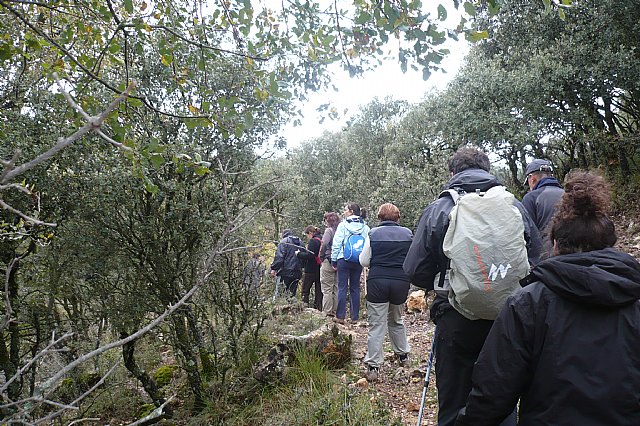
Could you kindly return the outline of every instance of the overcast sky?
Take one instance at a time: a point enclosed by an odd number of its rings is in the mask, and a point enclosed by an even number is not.
[[[295,127],[291,123],[281,130],[280,135],[287,139],[288,147],[295,147],[303,141],[319,136],[324,130],[332,132],[340,130],[349,118],[357,112],[359,106],[367,104],[375,97],[382,100],[387,96],[416,103],[422,100],[425,94],[434,89],[442,89],[455,75],[469,49],[468,44],[461,35],[459,42],[449,41],[444,45],[452,51],[443,61],[442,65],[446,73],[437,72],[432,74],[426,82],[422,78],[422,72],[409,70],[403,74],[397,61],[388,61],[374,71],[367,73],[359,78],[350,78],[347,72],[337,68],[334,83],[340,91],[336,92],[331,89],[309,95],[309,101],[301,106],[304,116],[301,126]],[[349,111],[339,120],[332,120],[327,117],[322,124],[318,123],[323,115],[327,116],[327,112],[320,113],[316,111],[319,106],[328,102],[335,106],[342,116],[345,109]]]

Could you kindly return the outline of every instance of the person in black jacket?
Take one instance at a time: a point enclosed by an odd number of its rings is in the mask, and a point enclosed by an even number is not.
[[[367,344],[368,348],[364,361],[368,368],[366,376],[369,381],[377,380],[378,372],[384,361],[383,343],[387,329],[392,348],[401,366],[408,367],[408,354],[410,349],[402,316],[409,289],[409,278],[401,268],[412,240],[413,234],[409,229],[399,225],[400,210],[393,203],[385,203],[379,207],[377,216],[380,221],[379,226],[370,230],[363,250],[359,257],[360,265],[370,268],[366,283],[367,289],[366,297],[369,328]]]
[[[314,285],[314,301],[313,308],[322,311],[322,300],[323,296],[320,283],[320,267],[321,263],[319,254],[321,245],[322,237],[318,228],[312,225],[308,225],[304,231],[308,241],[307,249],[302,251],[298,250],[296,254],[298,258],[302,259],[305,264],[304,271],[304,275],[302,291],[302,301],[307,305],[309,304],[310,288]]]
[[[526,281],[531,283],[510,297],[494,324],[473,372],[473,387],[465,407],[458,416],[456,426],[496,425],[520,398],[519,425],[640,425],[640,265],[636,259],[612,248],[616,240],[614,225],[607,215],[610,195],[609,187],[602,177],[588,172],[574,172],[565,180],[565,193],[550,226],[550,236],[553,242],[554,256],[536,266]]]
[[[546,259],[552,252],[551,242],[548,236],[547,227],[554,213],[556,205],[558,204],[564,192],[561,185],[554,176],[554,169],[550,161],[540,159],[534,159],[526,168],[526,174],[525,183],[529,186],[530,190],[522,200],[522,204],[540,232],[543,243],[542,259]]]
[[[435,351],[436,363],[435,367],[439,409],[438,414],[438,426],[452,426],[459,411],[464,406],[471,387],[471,376],[475,362],[493,322],[489,320],[470,320],[461,314],[451,306],[447,297],[448,291],[438,291],[430,309],[431,318],[437,324]],[[449,215],[454,205],[453,199],[446,191],[442,196],[426,207],[418,224],[414,238],[403,266],[412,283],[427,290],[434,290],[434,284],[439,284],[439,274],[448,270],[448,260],[443,251],[442,246],[449,222]],[[444,189],[459,188],[467,192],[486,191],[495,186],[501,185],[497,178],[489,174],[490,164],[488,156],[476,148],[462,147],[454,154],[449,162],[449,169],[452,176]],[[541,243],[537,228],[528,216],[520,203],[515,199],[514,204],[520,212],[523,220],[529,263],[534,266],[539,259]],[[515,414],[504,424],[515,424]]]
[[[299,238],[293,234],[291,229],[285,229],[282,234],[282,238],[277,247],[273,262],[270,267],[270,273],[272,277],[278,277],[285,286],[287,292],[293,297],[296,295],[298,283],[302,275],[302,263],[295,254],[296,250],[304,250],[301,242]],[[276,282],[276,290],[274,298],[278,296],[278,285]]]

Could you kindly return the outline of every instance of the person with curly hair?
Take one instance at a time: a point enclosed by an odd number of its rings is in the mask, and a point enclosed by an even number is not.
[[[610,187],[603,177],[589,172],[570,173],[565,182],[565,191],[550,224],[550,237],[553,243],[553,256],[535,266],[524,284],[529,284],[510,297],[492,327],[473,371],[472,388],[465,407],[459,413],[456,426],[496,425],[508,415],[520,399],[518,425],[640,425],[640,265],[636,259],[613,248],[617,238],[614,225],[608,215],[610,204]]]

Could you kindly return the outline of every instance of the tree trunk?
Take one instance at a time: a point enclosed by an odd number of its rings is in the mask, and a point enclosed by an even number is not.
[[[186,318],[181,312],[177,312],[172,315],[172,320],[176,342],[176,346],[184,358],[183,367],[187,375],[189,385],[194,396],[194,402],[193,411],[196,413],[201,411],[205,406],[202,390],[202,382],[198,368],[198,361],[192,347],[193,343],[189,336],[189,332],[185,324]]]
[[[127,369],[136,379],[140,381],[145,391],[152,400],[155,406],[158,407],[164,403],[165,401],[155,381],[149,374],[138,365],[135,359],[135,345],[136,341],[134,340],[123,345],[122,350],[124,364]],[[122,330],[120,333],[121,338],[125,338],[130,335]]]

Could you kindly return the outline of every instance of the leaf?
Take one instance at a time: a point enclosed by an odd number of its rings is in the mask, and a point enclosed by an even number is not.
[[[466,13],[471,16],[476,16],[476,10],[474,6],[469,2],[465,2],[464,4],[464,8]]]
[[[447,11],[445,7],[441,4],[439,4],[437,9],[438,13],[438,19],[441,21],[443,21],[447,19]]]
[[[149,160],[154,168],[157,169],[161,167],[165,162],[163,157],[159,154],[152,154],[149,158]]]
[[[132,13],[133,11],[133,0],[124,0],[124,5],[125,9],[128,13]]]
[[[194,171],[196,175],[201,176],[202,176],[210,172],[209,168],[203,164],[198,164],[200,165],[197,165]]]
[[[147,180],[146,182],[145,180],[145,188],[147,191],[148,192],[155,195],[158,191],[158,186],[151,182]]]
[[[472,42],[476,42],[488,38],[488,33],[487,29],[482,31],[471,31],[466,33],[466,39]]]

